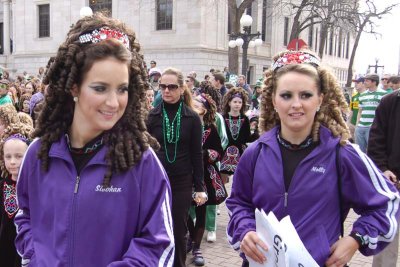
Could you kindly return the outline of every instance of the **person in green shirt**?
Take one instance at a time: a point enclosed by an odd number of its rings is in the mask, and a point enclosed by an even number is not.
[[[378,89],[379,80],[379,76],[376,74],[368,74],[365,78],[364,83],[367,90],[359,96],[359,110],[357,118],[357,122],[355,130],[355,141],[360,147],[361,151],[366,152],[369,136],[369,131],[374,119],[376,109],[380,102],[383,96],[387,94],[386,90]]]
[[[8,94],[8,89],[9,81],[5,79],[1,79],[0,82],[0,105],[9,104],[13,104],[13,102]]]
[[[359,97],[366,89],[364,85],[364,77],[360,77],[357,79],[353,80],[355,87],[356,91],[353,95],[350,102],[350,113],[349,117],[348,124],[351,134],[354,140],[354,132],[357,121],[357,119],[359,108]]]

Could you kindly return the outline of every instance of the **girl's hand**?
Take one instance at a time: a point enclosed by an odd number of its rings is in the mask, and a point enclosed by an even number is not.
[[[208,199],[207,194],[204,192],[196,192],[195,194],[194,201],[196,202],[197,206],[200,206],[204,204]]]
[[[333,244],[331,248],[331,255],[328,259],[325,265],[328,267],[341,267],[348,263],[359,248],[359,244],[357,242],[354,238],[350,236],[345,236],[347,237],[342,238]]]
[[[259,245],[263,250],[268,251],[268,247],[267,246],[258,236],[255,231],[249,231],[244,237],[242,241],[241,242],[240,248],[246,256],[259,263],[262,264],[267,260],[264,254],[258,249],[256,245]]]

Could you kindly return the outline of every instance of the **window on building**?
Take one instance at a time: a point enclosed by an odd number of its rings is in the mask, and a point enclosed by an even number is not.
[[[0,54],[3,54],[4,52],[4,48],[3,35],[4,33],[3,28],[3,24],[1,21],[0,26]]]
[[[319,36],[319,32],[318,28],[316,28],[315,35],[315,45],[314,48],[316,52],[318,49],[318,44]]]
[[[230,20],[231,22],[231,17],[229,11],[228,12],[228,28],[227,26],[228,32],[226,33],[231,34],[232,32],[231,24]]]
[[[334,32],[332,28],[331,28],[330,32],[329,43],[329,55],[333,55],[334,37]]]
[[[346,42],[347,40],[346,45],[346,59],[350,58],[349,57],[350,42],[350,33],[348,33],[347,35]]]
[[[266,29],[267,13],[267,0],[263,0],[262,9],[262,26],[261,37],[264,42],[266,41]]]
[[[171,30],[172,28],[172,23],[173,1],[171,0],[156,0],[156,13],[157,17],[156,28],[158,30]]]
[[[246,14],[251,16],[254,17],[252,14],[253,13],[252,10],[252,4],[250,4],[248,8],[246,10]],[[251,31],[251,24],[250,26],[250,33]]]
[[[314,29],[313,25],[310,25],[308,35],[308,47],[310,47],[310,50],[313,46],[313,40],[314,34],[313,36],[314,30]]]
[[[339,32],[338,48],[338,52],[337,56],[340,57],[342,56],[342,51],[343,33],[341,28]]]
[[[284,45],[286,46],[288,45],[288,41],[289,27],[289,19],[290,18],[286,17],[284,19]]]
[[[90,0],[89,2],[89,6],[93,11],[94,12],[103,12],[109,16],[113,15],[112,14],[112,0]]]
[[[39,27],[39,38],[48,37],[50,36],[50,15],[49,4],[44,4],[42,5],[38,5],[38,9]]]

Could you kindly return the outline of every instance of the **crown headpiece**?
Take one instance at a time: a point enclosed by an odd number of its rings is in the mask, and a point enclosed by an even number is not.
[[[107,27],[101,27],[101,28],[93,30],[92,32],[83,34],[79,36],[79,41],[81,44],[90,43],[97,43],[101,41],[113,38],[119,41],[128,49],[129,49],[130,45],[128,36],[124,33],[120,31],[111,29]]]
[[[320,65],[320,60],[315,56],[306,52],[300,51],[290,51],[286,52],[277,59],[272,65],[272,70],[274,71],[278,69],[283,66],[291,64],[300,64],[307,63],[312,65],[316,67]]]

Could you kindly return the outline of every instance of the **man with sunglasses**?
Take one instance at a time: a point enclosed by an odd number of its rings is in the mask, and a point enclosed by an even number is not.
[[[8,89],[9,81],[5,79],[1,79],[0,82],[0,105],[9,104],[13,104],[13,103],[9,95],[8,94]]]

